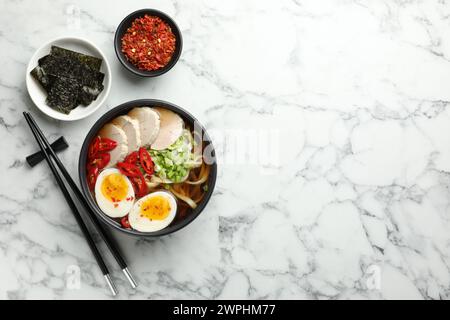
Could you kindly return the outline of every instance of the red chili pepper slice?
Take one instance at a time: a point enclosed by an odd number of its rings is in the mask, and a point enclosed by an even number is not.
[[[138,160],[138,153],[139,152],[135,151],[133,152],[128,155],[127,156],[124,160],[124,162],[134,164],[136,164]]]
[[[104,152],[113,150],[117,145],[117,142],[111,139],[103,137],[103,138],[100,139],[100,142],[98,148],[98,152]]]
[[[100,153],[96,154],[89,164],[90,166],[94,166],[98,168],[99,169],[103,169],[109,163],[110,159],[111,158],[110,153]]]
[[[128,214],[127,216],[124,216],[123,219],[122,217],[120,221],[122,226],[127,229],[131,228],[128,218]]]
[[[139,150],[139,157],[140,163],[142,167],[147,174],[152,175],[154,172],[154,164],[152,159],[149,153],[146,149],[141,147]]]
[[[124,162],[119,162],[118,161],[117,166],[121,173],[128,177],[137,177],[143,174],[141,172],[139,169],[135,164]]]
[[[130,179],[132,183],[137,197],[141,197],[145,196],[148,192],[148,188],[146,182],[145,184],[145,179],[141,172],[139,176],[130,177]]]
[[[88,154],[88,159],[91,160],[96,158],[99,153],[104,153],[112,150],[117,146],[117,142],[111,139],[107,138],[101,138],[100,136],[96,136],[92,142],[89,147]]]
[[[95,185],[97,178],[99,174],[99,168],[95,166],[92,166],[88,168],[87,176],[88,186],[90,190],[94,190]]]
[[[89,147],[88,154],[88,158],[89,160],[93,159],[98,152],[99,152],[99,148],[101,139],[100,136],[98,136],[94,138],[94,139],[91,143]]]

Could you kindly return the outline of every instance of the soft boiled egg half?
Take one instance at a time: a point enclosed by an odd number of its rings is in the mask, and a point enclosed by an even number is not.
[[[118,169],[113,168],[102,170],[97,179],[95,186],[95,196],[98,205],[103,212],[110,217],[115,218],[123,217],[129,213],[133,206],[135,195],[133,187],[129,179],[118,170]]]
[[[157,191],[143,197],[136,202],[131,211],[128,218],[130,225],[135,230],[143,232],[153,232],[158,231],[168,226],[172,222],[176,215],[177,207],[176,199],[169,193],[164,191]]]

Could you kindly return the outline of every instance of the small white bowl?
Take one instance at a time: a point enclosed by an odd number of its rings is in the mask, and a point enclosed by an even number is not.
[[[63,37],[52,40],[38,49],[31,58],[27,67],[26,76],[26,84],[28,92],[32,100],[37,107],[48,116],[58,120],[71,121],[82,119],[90,115],[102,106],[109,93],[111,85],[111,73],[110,66],[105,56],[101,50],[89,41],[81,38],[73,37]],[[88,106],[84,106],[80,105],[74,109],[67,115],[57,111],[46,104],[47,93],[38,82],[37,80],[32,77],[30,73],[38,64],[38,60],[44,56],[49,54],[52,45],[59,46],[71,50],[101,58],[103,60],[100,71],[105,74],[103,83],[104,89],[97,98]]]

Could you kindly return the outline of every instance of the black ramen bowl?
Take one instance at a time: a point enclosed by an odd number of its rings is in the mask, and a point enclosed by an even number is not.
[[[127,234],[145,237],[156,237],[166,235],[172,233],[181,229],[193,221],[205,208],[214,190],[217,174],[217,164],[215,160],[215,152],[210,139],[204,127],[189,113],[183,109],[171,103],[159,100],[149,99],[141,99],[124,103],[114,108],[103,115],[93,126],[88,133],[83,143],[80,154],[79,161],[79,177],[82,191],[90,207],[97,217],[106,224]],[[125,229],[115,220],[106,215],[98,206],[93,195],[89,189],[86,176],[86,169],[88,150],[90,143],[94,139],[101,128],[107,123],[111,121],[117,116],[125,114],[133,108],[141,106],[156,106],[168,109],[180,115],[186,124],[194,128],[194,123],[197,132],[202,134],[205,147],[208,146],[209,154],[211,162],[210,167],[210,172],[207,184],[207,190],[203,198],[196,208],[191,210],[184,218],[179,219],[175,218],[171,224],[164,229],[154,232],[142,232],[132,229]]]
[[[182,37],[179,29],[174,20],[163,12],[153,9],[141,9],[130,14],[122,20],[117,29],[115,35],[114,43],[116,55],[121,63],[126,69],[135,74],[144,77],[155,77],[163,74],[170,70],[177,62],[181,54],[182,48]],[[131,27],[132,23],[135,19],[143,17],[144,15],[156,16],[160,18],[169,25],[176,39],[176,43],[175,50],[168,64],[157,70],[151,71],[141,70],[129,61],[123,53],[122,48],[121,39],[129,27]]]

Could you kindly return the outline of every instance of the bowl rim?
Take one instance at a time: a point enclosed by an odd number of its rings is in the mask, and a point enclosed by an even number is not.
[[[121,21],[116,29],[114,40],[114,46],[116,55],[121,64],[129,71],[136,75],[143,77],[156,77],[166,73],[176,65],[181,55],[183,47],[183,40],[180,28],[179,28],[174,19],[167,14],[159,10],[150,8],[143,8],[135,11],[129,14]],[[131,25],[132,21],[139,17],[142,14],[152,14],[161,18],[170,24],[176,38],[176,48],[174,54],[168,64],[161,69],[150,71],[141,70],[128,61],[122,52],[120,43],[119,34],[123,34],[128,26]]]
[[[102,222],[111,227],[124,233],[135,236],[153,238],[171,234],[185,227],[198,217],[207,205],[214,191],[217,177],[217,160],[214,146],[205,128],[194,116],[184,109],[172,103],[166,101],[155,99],[138,99],[125,102],[113,108],[104,114],[96,121],[87,134],[83,142],[80,152],[78,164],[79,179],[83,194],[90,208]],[[174,226],[170,226],[155,232],[142,232],[132,229],[125,229],[118,223],[103,213],[96,203],[94,198],[88,187],[86,177],[86,163],[89,144],[94,136],[101,128],[105,124],[113,119],[117,116],[121,115],[135,107],[140,106],[156,106],[165,108],[173,111],[180,115],[182,118],[187,119],[191,122],[195,122],[200,125],[203,134],[211,147],[211,154],[214,158],[214,162],[211,165],[210,175],[208,181],[208,189],[200,204],[183,220]]]
[[[83,37],[75,36],[62,36],[51,39],[39,47],[30,58],[25,71],[25,75],[27,91],[34,105],[42,112],[49,117],[61,121],[74,121],[83,119],[89,116],[98,110],[103,105],[107,98],[111,89],[112,77],[111,68],[106,56],[102,50],[91,41]],[[98,52],[102,59],[105,70],[105,76],[108,76],[108,80],[106,86],[103,91],[104,93],[102,98],[98,102],[97,106],[84,113],[77,116],[61,114],[51,114],[36,101],[34,95],[31,94],[30,90],[32,77],[29,75],[30,71],[36,66],[32,66],[32,61],[34,61],[39,52],[41,52],[44,48],[53,44],[58,41],[75,41],[80,42]]]

